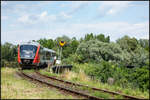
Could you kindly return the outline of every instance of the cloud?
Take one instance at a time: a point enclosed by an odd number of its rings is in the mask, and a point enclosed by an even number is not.
[[[2,10],[2,14],[3,12],[6,13],[20,15],[22,15],[30,13],[36,12],[40,10],[41,10],[41,8],[46,6],[48,6],[46,5],[51,6],[52,2],[48,1],[50,2],[46,1],[33,1],[35,2],[31,1],[12,1],[14,2],[10,1],[5,2],[3,1],[1,8]]]
[[[48,15],[47,11],[44,11],[40,14],[25,14],[21,16],[18,18],[18,22],[25,24],[35,24],[39,23],[43,21],[45,22],[45,21],[54,19],[56,19],[51,17],[53,16]]]
[[[43,17],[47,16],[47,11],[45,11],[41,13],[41,17]]]
[[[60,22],[68,20],[71,18],[72,18],[72,16],[67,14],[64,12],[60,12],[60,13],[55,15],[51,14],[51,15],[47,13],[49,12],[46,11],[41,12],[43,13],[37,14],[27,14],[23,15],[18,18],[18,22],[22,24],[22,23],[26,25],[28,24],[28,25],[32,24],[31,25],[36,24],[40,23],[39,24],[47,22],[45,23],[49,22],[48,21],[52,23],[53,22]]]
[[[1,6],[3,6],[7,5],[7,2],[5,1],[1,1]]]
[[[37,6],[41,5],[38,3],[33,4],[33,3],[28,6],[23,4],[19,6],[19,4],[12,3],[8,2],[5,3],[8,3],[4,6],[3,6],[2,10],[4,13],[2,16],[2,20],[4,20],[8,19],[8,25],[7,29],[5,28],[3,24],[2,35],[2,41],[7,41],[11,42],[24,41],[35,39],[36,40],[37,39],[46,37],[47,38],[51,38],[55,39],[57,37],[62,35],[66,35],[70,37],[75,37],[79,38],[84,36],[87,33],[91,33],[97,34],[104,33],[106,36],[109,35],[112,41],[115,41],[116,39],[121,37],[125,35],[128,35],[132,37],[134,36],[137,38],[149,38],[149,22],[134,23],[124,22],[97,22],[93,20],[89,21],[85,18],[85,21],[82,17],[78,16],[74,20],[73,18],[73,14],[76,13],[86,7],[88,10],[88,6],[90,2],[79,1],[77,2],[68,2],[67,4],[63,5],[63,7],[67,7],[65,11],[58,9],[59,12],[54,14],[49,10],[45,9],[41,11]],[[123,2],[125,1],[116,1],[110,2],[104,1],[106,2],[94,2],[96,3],[94,4],[99,5],[98,11],[99,9],[99,15],[104,16],[109,15],[113,15],[117,14],[122,11],[126,8],[131,4],[129,1]],[[9,9],[9,12],[5,12],[4,8]],[[48,5],[46,4],[50,2],[43,2],[43,5]],[[12,16],[6,16],[5,13],[6,13]],[[81,21],[76,22],[77,18]],[[16,21],[11,19],[17,19]],[[9,8],[8,5],[9,5],[11,6]],[[10,11],[14,11],[13,13]],[[6,8],[7,5],[8,8]],[[12,7],[13,9],[10,8]]]
[[[2,31],[2,42],[8,41],[12,43],[17,43],[22,41],[35,40],[42,38],[50,38],[54,39],[59,36],[66,35],[70,37],[77,37],[77,39],[84,37],[85,34],[90,33],[98,34],[102,33],[106,35],[104,36],[110,36],[111,41],[114,41],[119,38],[125,35],[127,35],[131,37],[134,37],[138,39],[143,38],[149,39],[149,22],[136,23],[120,22],[100,22],[102,23],[88,24],[83,23],[77,24],[71,24],[57,23],[53,24],[53,26],[46,29],[38,29],[32,28],[28,30],[22,30],[22,29],[7,31],[6,32]]]
[[[65,19],[71,18],[71,15],[66,14],[65,12],[61,12],[60,15],[61,16]]]
[[[77,2],[72,2],[71,6],[70,4],[71,9],[68,13],[68,14],[72,14],[78,11],[79,10],[84,9],[82,8],[87,7],[90,2],[86,1],[75,1]]]
[[[106,1],[103,1],[100,5],[98,9],[99,13],[99,16],[102,17],[106,15],[112,15],[116,14],[120,12],[129,6],[129,3],[131,3],[131,1],[108,1],[110,2]]]
[[[2,21],[3,20],[7,20],[8,18],[8,16],[1,16]]]
[[[76,13],[86,7],[88,7],[88,6],[90,2],[88,1],[74,1],[70,2],[66,2],[61,4],[60,7],[64,8],[68,8],[68,11],[66,11],[66,14],[71,16],[72,15],[75,13]]]

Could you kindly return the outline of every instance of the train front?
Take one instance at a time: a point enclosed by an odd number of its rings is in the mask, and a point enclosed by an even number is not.
[[[19,65],[23,68],[21,69],[26,68],[35,68],[37,65],[38,67],[38,65],[40,61],[39,54],[39,50],[40,46],[28,44],[21,44],[23,45],[19,45],[18,48],[18,61]]]

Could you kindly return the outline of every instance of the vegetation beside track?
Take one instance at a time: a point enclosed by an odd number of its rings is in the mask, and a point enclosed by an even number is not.
[[[41,86],[43,87],[37,85],[37,84],[32,83],[17,76],[15,73],[17,70],[16,68],[9,68],[5,67],[7,68],[1,68],[1,98],[4,99],[73,99],[73,97],[69,95],[66,96],[59,92],[60,91],[52,90],[51,88],[51,90],[45,86]]]
[[[71,71],[67,71],[64,73],[60,74],[56,74],[51,72],[47,72],[46,70],[40,70],[39,72],[44,75],[51,76],[56,76],[58,78],[69,81],[85,85],[92,87],[100,88],[101,89],[105,89],[111,91],[117,92],[128,95],[135,96],[141,98],[149,98],[149,93],[147,92],[141,92],[141,91],[137,89],[125,88],[120,87],[117,85],[108,85],[110,84],[100,82],[96,80],[91,80],[89,76],[87,76],[82,70],[78,71],[80,72],[78,73]],[[99,93],[95,92],[91,95],[100,96],[102,96],[104,98],[110,98],[110,95],[109,95],[105,93]],[[119,96],[115,96],[114,98],[120,99],[124,97],[117,95]],[[103,95],[104,94],[106,95]]]
[[[99,84],[98,87],[124,93],[130,95],[149,98],[149,88],[150,90],[149,81],[149,40],[147,39],[137,39],[133,37],[125,36],[122,37],[118,39],[114,42],[110,41],[111,37],[107,36],[107,37],[102,34],[97,34],[90,33],[79,39],[74,38],[76,37],[70,38],[66,36],[58,37],[55,39],[41,39],[37,40],[42,46],[51,49],[55,50],[58,55],[59,48],[58,41],[65,41],[66,43],[62,48],[62,63],[65,65],[69,64],[73,65],[72,71],[71,73],[67,75],[63,75],[62,78],[65,78],[72,81],[81,83],[86,84],[97,87],[96,85]],[[14,45],[10,43],[4,43],[6,44],[1,44],[2,52],[1,51],[2,56],[2,60],[1,65],[5,67],[5,66],[14,68],[18,66],[17,61],[17,44]],[[108,79],[111,79],[110,78],[114,80],[113,85],[108,85]],[[94,78],[92,80],[88,81],[89,79],[84,77],[87,76],[92,76]],[[80,74],[80,70],[82,70],[82,74]]]

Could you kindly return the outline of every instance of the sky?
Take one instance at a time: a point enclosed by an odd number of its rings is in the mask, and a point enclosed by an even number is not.
[[[110,40],[114,42],[125,35],[139,39],[149,39],[149,1],[2,1],[1,4],[1,43],[9,42],[13,44],[18,44],[22,42],[26,42],[30,40],[37,40],[41,38],[51,39],[55,39],[58,37],[65,35],[71,38],[75,37],[78,39],[85,36],[85,34],[89,33],[93,33],[95,35],[102,33],[106,36],[110,36]]]

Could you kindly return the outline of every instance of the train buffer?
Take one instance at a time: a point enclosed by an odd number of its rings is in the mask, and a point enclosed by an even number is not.
[[[72,65],[54,65],[56,66],[52,66],[52,71],[55,73],[61,73],[65,71],[66,70],[71,70],[72,69]]]

